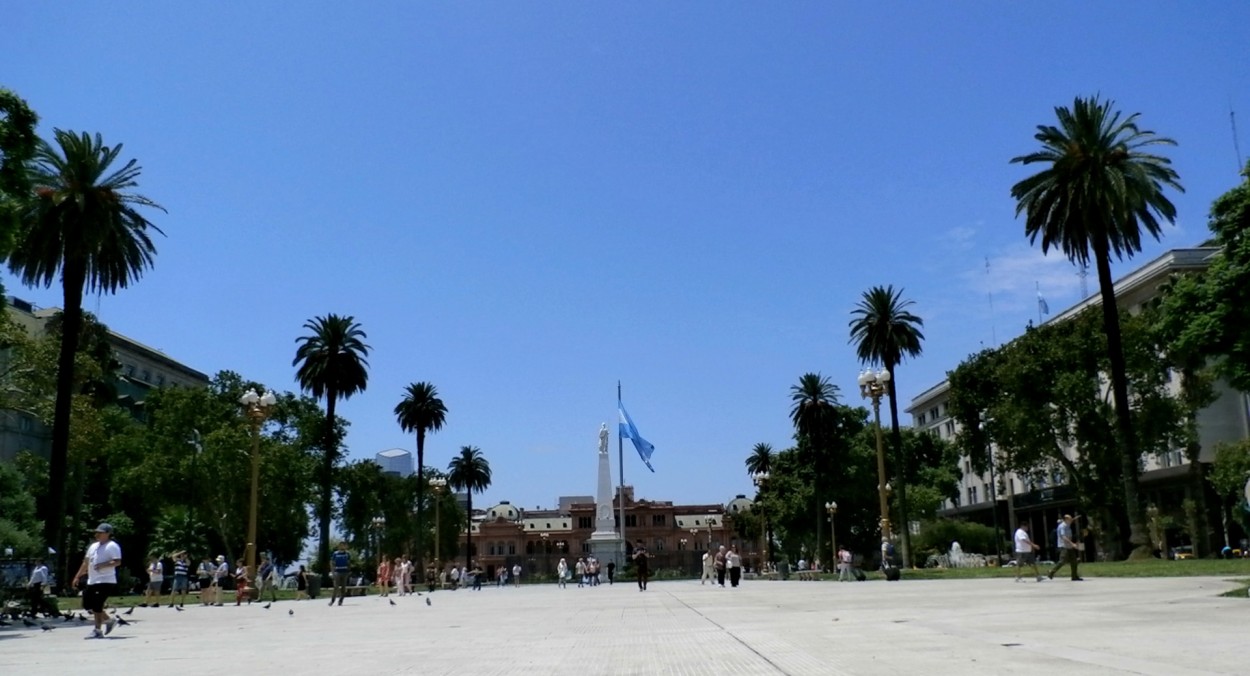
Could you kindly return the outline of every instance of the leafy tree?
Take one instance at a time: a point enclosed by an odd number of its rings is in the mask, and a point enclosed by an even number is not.
[[[38,139],[35,130],[39,119],[23,99],[10,90],[0,87],[0,253],[8,251],[12,244],[12,237],[17,228],[18,205],[27,198],[30,188],[29,177],[26,170],[26,163],[33,157]]]
[[[1144,509],[1137,493],[1140,451],[1132,423],[1126,368],[1121,341],[1120,319],[1110,267],[1111,256],[1129,257],[1140,251],[1142,230],[1158,240],[1161,230],[1160,219],[1173,223],[1177,210],[1164,194],[1164,187],[1182,190],[1169,159],[1152,153],[1155,146],[1176,143],[1137,126],[1138,113],[1125,117],[1113,109],[1114,103],[1093,98],[1075,98],[1072,109],[1056,107],[1059,126],[1040,125],[1034,138],[1041,143],[1041,150],[1011,159],[1012,163],[1049,165],[1046,169],[1013,185],[1011,195],[1017,202],[1017,212],[1026,214],[1026,233],[1034,243],[1040,235],[1043,253],[1057,247],[1074,263],[1086,265],[1092,257],[1098,273],[1106,343],[1120,449],[1120,474],[1134,557],[1150,556]]]
[[[26,487],[22,474],[14,467],[5,463],[0,463],[0,549],[7,547],[13,548],[15,555],[22,557],[41,554],[38,522],[35,512],[35,500]]]
[[[447,409],[433,384],[426,382],[415,382],[406,387],[404,399],[395,407],[394,412],[401,429],[408,433],[416,432],[417,464],[416,480],[418,497],[425,495],[426,483],[424,464],[425,441],[427,433],[439,431],[445,424]],[[421,538],[420,542],[424,542],[424,499],[417,499],[416,529]],[[424,568],[424,548],[419,546],[417,550],[417,563],[419,570]]]
[[[902,289],[895,291],[892,285],[886,287],[876,286],[865,292],[852,314],[853,318],[850,323],[850,342],[855,345],[860,363],[866,365],[882,365],[891,376],[887,384],[895,465],[900,476],[908,475],[908,459],[903,450],[899,421],[896,388],[896,367],[907,357],[915,358],[921,354],[924,336],[921,330],[924,320],[907,310],[915,302],[902,299]],[[907,496],[907,481],[898,481],[898,495],[902,540],[902,552],[905,564],[910,564],[910,538]]]
[[[1247,521],[1246,502],[1243,489],[1250,476],[1250,439],[1244,439],[1239,442],[1231,444],[1220,444],[1216,446],[1216,454],[1209,480],[1221,500],[1221,509],[1227,509],[1230,504],[1237,507],[1231,511],[1244,530],[1250,531],[1250,522]]]
[[[801,377],[799,383],[791,387],[791,421],[796,427],[799,454],[808,459],[818,481],[827,476],[833,466],[832,447],[837,425],[834,409],[838,402],[838,388],[822,375],[808,372]],[[815,514],[815,542],[813,550],[815,557],[820,555],[823,529],[821,525],[824,508],[819,490],[813,490],[812,497]]]
[[[45,538],[61,552],[65,551],[62,540],[66,504],[64,488],[67,476],[75,361],[83,318],[82,299],[85,291],[114,293],[136,281],[152,263],[155,249],[148,231],[161,232],[139,210],[143,208],[162,208],[154,202],[129,190],[137,187],[141,170],[134,159],[114,171],[114,166],[123,146],[106,146],[100,135],[76,134],[58,129],[54,131],[55,146],[39,139],[28,171],[34,195],[19,204],[17,244],[9,254],[9,267],[25,284],[50,286],[59,274],[63,293],[64,330],[57,366],[57,387],[52,430],[48,506],[45,522]]]
[[[330,550],[330,524],[332,516],[333,474],[339,455],[335,409],[339,398],[347,399],[367,388],[368,363],[366,358],[370,348],[363,341],[367,336],[353,317],[330,314],[306,322],[304,326],[310,333],[297,339],[298,347],[292,365],[298,367],[296,378],[302,391],[308,392],[318,399],[325,398],[326,404],[322,465],[319,478],[321,495],[317,513],[319,524],[319,543],[318,565],[323,573],[328,570]]]
[[[471,538],[472,493],[484,491],[491,484],[491,468],[479,448],[471,446],[461,446],[460,455],[453,458],[449,465],[447,479],[452,489],[466,491],[468,498],[467,504],[466,541],[466,568],[471,567],[473,554]]]

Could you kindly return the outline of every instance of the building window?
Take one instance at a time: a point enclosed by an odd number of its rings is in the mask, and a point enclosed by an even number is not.
[[[534,555],[534,543],[531,541],[526,543],[526,555]]]
[[[582,516],[578,518],[579,528],[591,528],[592,526],[591,520],[592,521],[591,517],[587,516]]]
[[[489,543],[488,550],[489,555],[493,556],[496,554],[496,550],[495,543],[491,542],[493,543]]]
[[[156,380],[158,387],[160,386],[164,386],[165,384],[165,377],[162,375],[158,374]]]
[[[652,517],[652,526],[666,526],[666,514],[657,514]]]
[[[625,519],[627,528],[633,528],[637,527],[637,515],[627,514]]]
[[[955,433],[955,424],[953,420],[949,420],[945,423],[946,437],[948,438],[953,437]]]
[[[931,420],[935,421],[939,418],[938,407],[934,407],[930,409],[929,416]]]
[[[655,549],[657,552],[664,551],[664,538],[656,538],[655,543]]]
[[[916,419],[916,426],[922,425],[925,423],[926,417],[924,413],[919,413]]]
[[[545,524],[546,529],[551,529],[551,525],[549,521],[548,523]]]
[[[135,373],[135,365],[127,365],[125,368],[125,372],[127,377],[134,377]]]
[[[581,545],[581,550],[583,553],[587,553],[591,551],[590,550],[589,544],[587,541],[583,541]]]
[[[508,551],[509,555],[516,555],[516,547],[515,542],[510,542],[508,545]]]
[[[146,383],[151,382],[151,374],[149,370],[146,369],[142,371],[141,380]]]
[[[20,431],[25,432],[29,432],[32,427],[32,421],[30,417],[24,415],[19,417],[19,427]]]
[[[968,488],[969,504],[975,504],[978,502],[977,493],[977,487],[973,486]]]

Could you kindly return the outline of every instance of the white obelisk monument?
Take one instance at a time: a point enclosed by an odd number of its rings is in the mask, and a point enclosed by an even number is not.
[[[591,534],[590,543],[591,554],[600,562],[602,569],[606,571],[606,567],[609,562],[615,562],[618,571],[623,570],[623,550],[621,537],[616,527],[613,505],[612,483],[608,447],[609,432],[606,423],[600,426],[598,444],[598,480],[596,496],[596,510],[595,531]]]

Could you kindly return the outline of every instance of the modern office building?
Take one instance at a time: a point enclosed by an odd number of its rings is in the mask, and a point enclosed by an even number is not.
[[[210,379],[207,375],[180,362],[160,351],[145,345],[132,338],[110,330],[108,334],[114,357],[118,365],[116,385],[119,403],[138,417],[142,417],[144,401],[152,389],[162,387],[201,387],[209,385]],[[8,409],[0,411],[0,461],[12,460],[20,451],[27,450],[46,456],[50,451],[51,430],[29,411]],[[39,308],[27,301],[9,295],[4,311],[32,336],[42,335],[49,320],[60,312],[60,308]]]
[[[414,473],[413,456],[408,450],[393,448],[376,454],[375,461],[382,469],[384,473],[402,477],[408,477]]]
[[[995,490],[991,491],[991,475],[975,473],[970,458],[962,457],[958,498],[946,501],[939,515],[966,518],[990,525],[997,509],[1000,527],[1013,529],[1020,520],[1030,523],[1034,539],[1052,547],[1054,526],[1060,515],[1071,512],[1077,506],[1077,494],[1060,472],[1025,476],[1003,471],[993,477]],[[1159,455],[1142,456],[1141,497],[1148,504],[1156,504],[1174,525],[1168,541],[1181,545],[1184,517],[1181,505],[1194,489],[1188,478],[1190,465],[1182,448]],[[1145,304],[1158,297],[1162,285],[1175,273],[1203,270],[1219,248],[1203,247],[1171,250],[1115,281],[1115,293],[1123,311],[1139,312]],[[1201,448],[1200,463],[1212,463],[1216,444],[1250,438],[1250,398],[1221,382],[1215,383],[1217,399],[1197,415]],[[914,427],[951,441],[961,430],[948,411],[949,383],[943,380],[913,398],[906,410],[912,417]],[[1218,509],[1213,509],[1207,518],[1209,543],[1223,546],[1225,538],[1230,538],[1234,546],[1243,535],[1232,524],[1225,524]],[[1085,309],[1102,303],[1097,293],[1051,317],[1046,324],[1066,321]],[[1208,495],[1207,505],[1216,506],[1214,495]],[[1073,448],[1064,451],[1069,458],[1075,457]],[[1174,381],[1170,387],[1180,388]]]

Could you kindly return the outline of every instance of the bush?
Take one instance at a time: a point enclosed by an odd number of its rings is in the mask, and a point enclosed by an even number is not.
[[[948,553],[953,542],[959,542],[963,553],[993,554],[995,550],[994,542],[995,530],[991,527],[980,524],[950,519],[939,519],[923,523],[919,536],[913,540],[918,559],[922,556]]]

